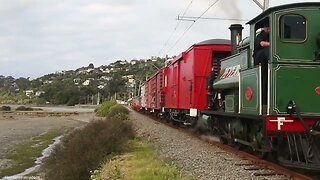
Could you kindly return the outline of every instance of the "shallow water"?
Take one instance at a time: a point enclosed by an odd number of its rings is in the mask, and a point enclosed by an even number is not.
[[[94,112],[95,108],[94,107],[90,107],[72,106],[44,106],[26,105],[19,105],[3,104],[5,105],[0,105],[1,106],[9,106],[13,109],[15,109],[20,106],[22,106],[34,108],[39,108],[45,110],[43,111],[58,112]]]
[[[27,169],[23,172],[12,176],[6,176],[2,179],[4,180],[8,180],[23,179],[27,179],[23,176],[25,176],[31,173],[36,170],[38,170],[43,162],[43,159],[49,156],[51,153],[54,147],[59,143],[60,143],[62,136],[57,136],[59,137],[54,138],[54,143],[50,144],[47,148],[42,151],[42,156],[37,158],[35,162],[35,165]],[[40,177],[34,176],[34,177],[26,178],[28,179],[40,179]]]

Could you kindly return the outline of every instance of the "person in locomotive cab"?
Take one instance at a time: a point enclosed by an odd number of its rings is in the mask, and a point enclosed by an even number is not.
[[[263,25],[263,27],[261,33],[257,35],[256,40],[255,38],[255,43],[253,56],[254,60],[254,65],[259,65],[260,62],[262,66],[266,66],[269,59],[269,45],[270,47],[269,38],[269,33],[270,31],[269,26],[269,22],[266,21]]]
[[[267,95],[267,66],[269,58],[269,45],[270,47],[269,38],[269,31],[270,33],[269,25],[269,21],[265,20],[263,24],[262,31],[257,36],[255,40],[255,44],[253,56],[254,60],[254,65],[258,65],[261,64],[261,72],[262,78],[261,76],[262,92],[262,103],[263,105],[262,110],[263,108],[262,113],[264,114],[266,113]]]

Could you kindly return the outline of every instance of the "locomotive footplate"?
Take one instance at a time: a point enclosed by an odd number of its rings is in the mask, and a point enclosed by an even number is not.
[[[320,171],[320,143],[315,135],[308,133],[304,132],[296,133],[298,132],[293,133],[287,132],[278,132],[278,160],[280,164],[289,167],[304,169],[310,171]]]

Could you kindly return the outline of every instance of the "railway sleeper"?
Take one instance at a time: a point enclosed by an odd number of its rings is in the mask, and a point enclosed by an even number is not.
[[[271,149],[260,149],[256,148],[256,144],[254,143],[239,139],[235,138],[234,141],[234,142],[242,144],[250,147],[255,151],[264,152],[266,153],[271,152]]]

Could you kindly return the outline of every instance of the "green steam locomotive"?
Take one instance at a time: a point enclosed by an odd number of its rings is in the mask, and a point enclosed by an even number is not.
[[[249,147],[259,155],[274,154],[281,165],[317,171],[320,171],[320,20],[320,3],[310,2],[284,5],[270,8],[265,11],[247,23],[250,27],[250,38],[241,39],[242,25],[234,24],[230,26],[231,33],[232,55],[218,62],[214,62],[212,73],[220,71],[220,73],[212,75],[207,82],[208,93],[207,98],[208,110],[201,111],[200,119],[215,133],[219,136],[221,142],[229,144],[236,147],[243,146]],[[256,63],[253,54],[255,49],[256,37],[260,32],[259,30],[266,24],[270,27],[269,38],[270,45],[268,51],[268,59],[259,61],[264,63]]]

